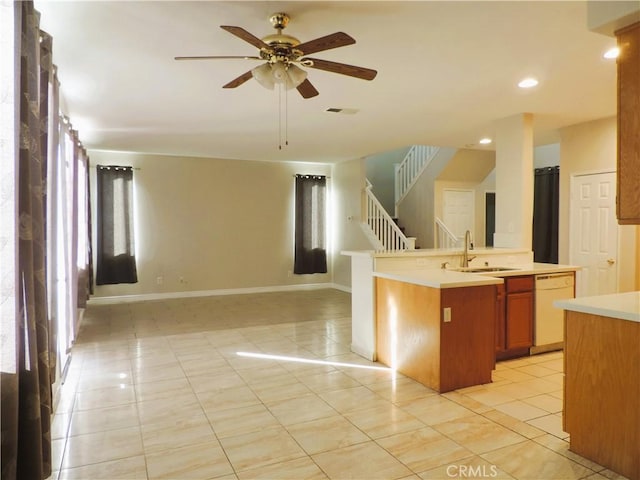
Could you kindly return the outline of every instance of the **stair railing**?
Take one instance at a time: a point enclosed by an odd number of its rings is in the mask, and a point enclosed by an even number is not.
[[[460,241],[457,237],[444,223],[440,218],[436,217],[435,220],[435,232],[436,248],[454,248],[460,246]]]
[[[440,147],[420,145],[413,145],[405,157],[396,170],[395,181],[395,199],[396,205],[401,201],[411,188],[421,173],[428,165],[439,150]]]
[[[379,241],[385,251],[394,251],[415,250],[415,237],[406,237],[402,231],[391,217],[386,211],[382,205],[372,192],[372,185],[367,179],[367,185],[363,192],[363,199],[362,203],[363,207],[362,217],[363,221],[369,228],[373,234]]]

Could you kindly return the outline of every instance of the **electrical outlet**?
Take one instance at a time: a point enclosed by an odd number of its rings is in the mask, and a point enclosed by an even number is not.
[[[158,285],[162,285],[163,283],[163,278],[162,276],[158,276],[156,279],[157,286]]]
[[[182,276],[180,276],[178,280],[181,284],[185,283],[185,278]]]
[[[445,322],[446,323],[451,322],[451,307],[445,307],[443,310],[443,322]]]

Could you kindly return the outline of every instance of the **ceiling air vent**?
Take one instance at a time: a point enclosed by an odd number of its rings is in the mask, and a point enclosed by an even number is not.
[[[358,110],[357,109],[349,108],[338,108],[332,107],[326,109],[326,112],[335,113],[350,114],[354,114],[358,112]]]

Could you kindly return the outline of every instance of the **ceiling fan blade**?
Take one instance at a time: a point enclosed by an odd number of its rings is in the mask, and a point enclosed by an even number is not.
[[[295,49],[302,51],[304,55],[315,53],[356,43],[355,39],[343,32],[336,32],[336,33],[305,42],[295,46]]]
[[[270,51],[272,50],[270,46],[244,29],[240,27],[234,26],[224,26],[224,25],[219,27],[249,43],[259,49],[262,49]]]
[[[303,63],[306,67],[314,68],[331,72],[350,76],[366,80],[373,80],[377,74],[376,70],[355,66],[324,60],[312,58],[305,58],[301,61],[310,60],[313,64],[307,65]]]
[[[259,57],[255,56],[179,56],[173,58],[176,60],[200,60],[221,59],[233,59],[256,60],[263,60]]]
[[[249,80],[253,77],[251,70],[250,70],[233,80],[223,86],[222,88],[235,88],[241,85]]]
[[[298,91],[301,95],[305,99],[313,97],[318,95],[319,93],[307,78],[300,85],[296,87]]]

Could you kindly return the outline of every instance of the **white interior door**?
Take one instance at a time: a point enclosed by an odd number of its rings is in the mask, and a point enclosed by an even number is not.
[[[576,292],[577,296],[589,296],[616,293],[618,272],[617,263],[618,237],[618,226],[615,213],[616,183],[615,172],[573,176],[571,184],[570,217],[570,263],[584,268],[577,272]]]
[[[468,229],[474,235],[475,213],[475,206],[474,204],[475,192],[472,190],[452,189],[443,189],[443,217],[442,219],[445,224],[457,238],[463,241],[465,233]]]

